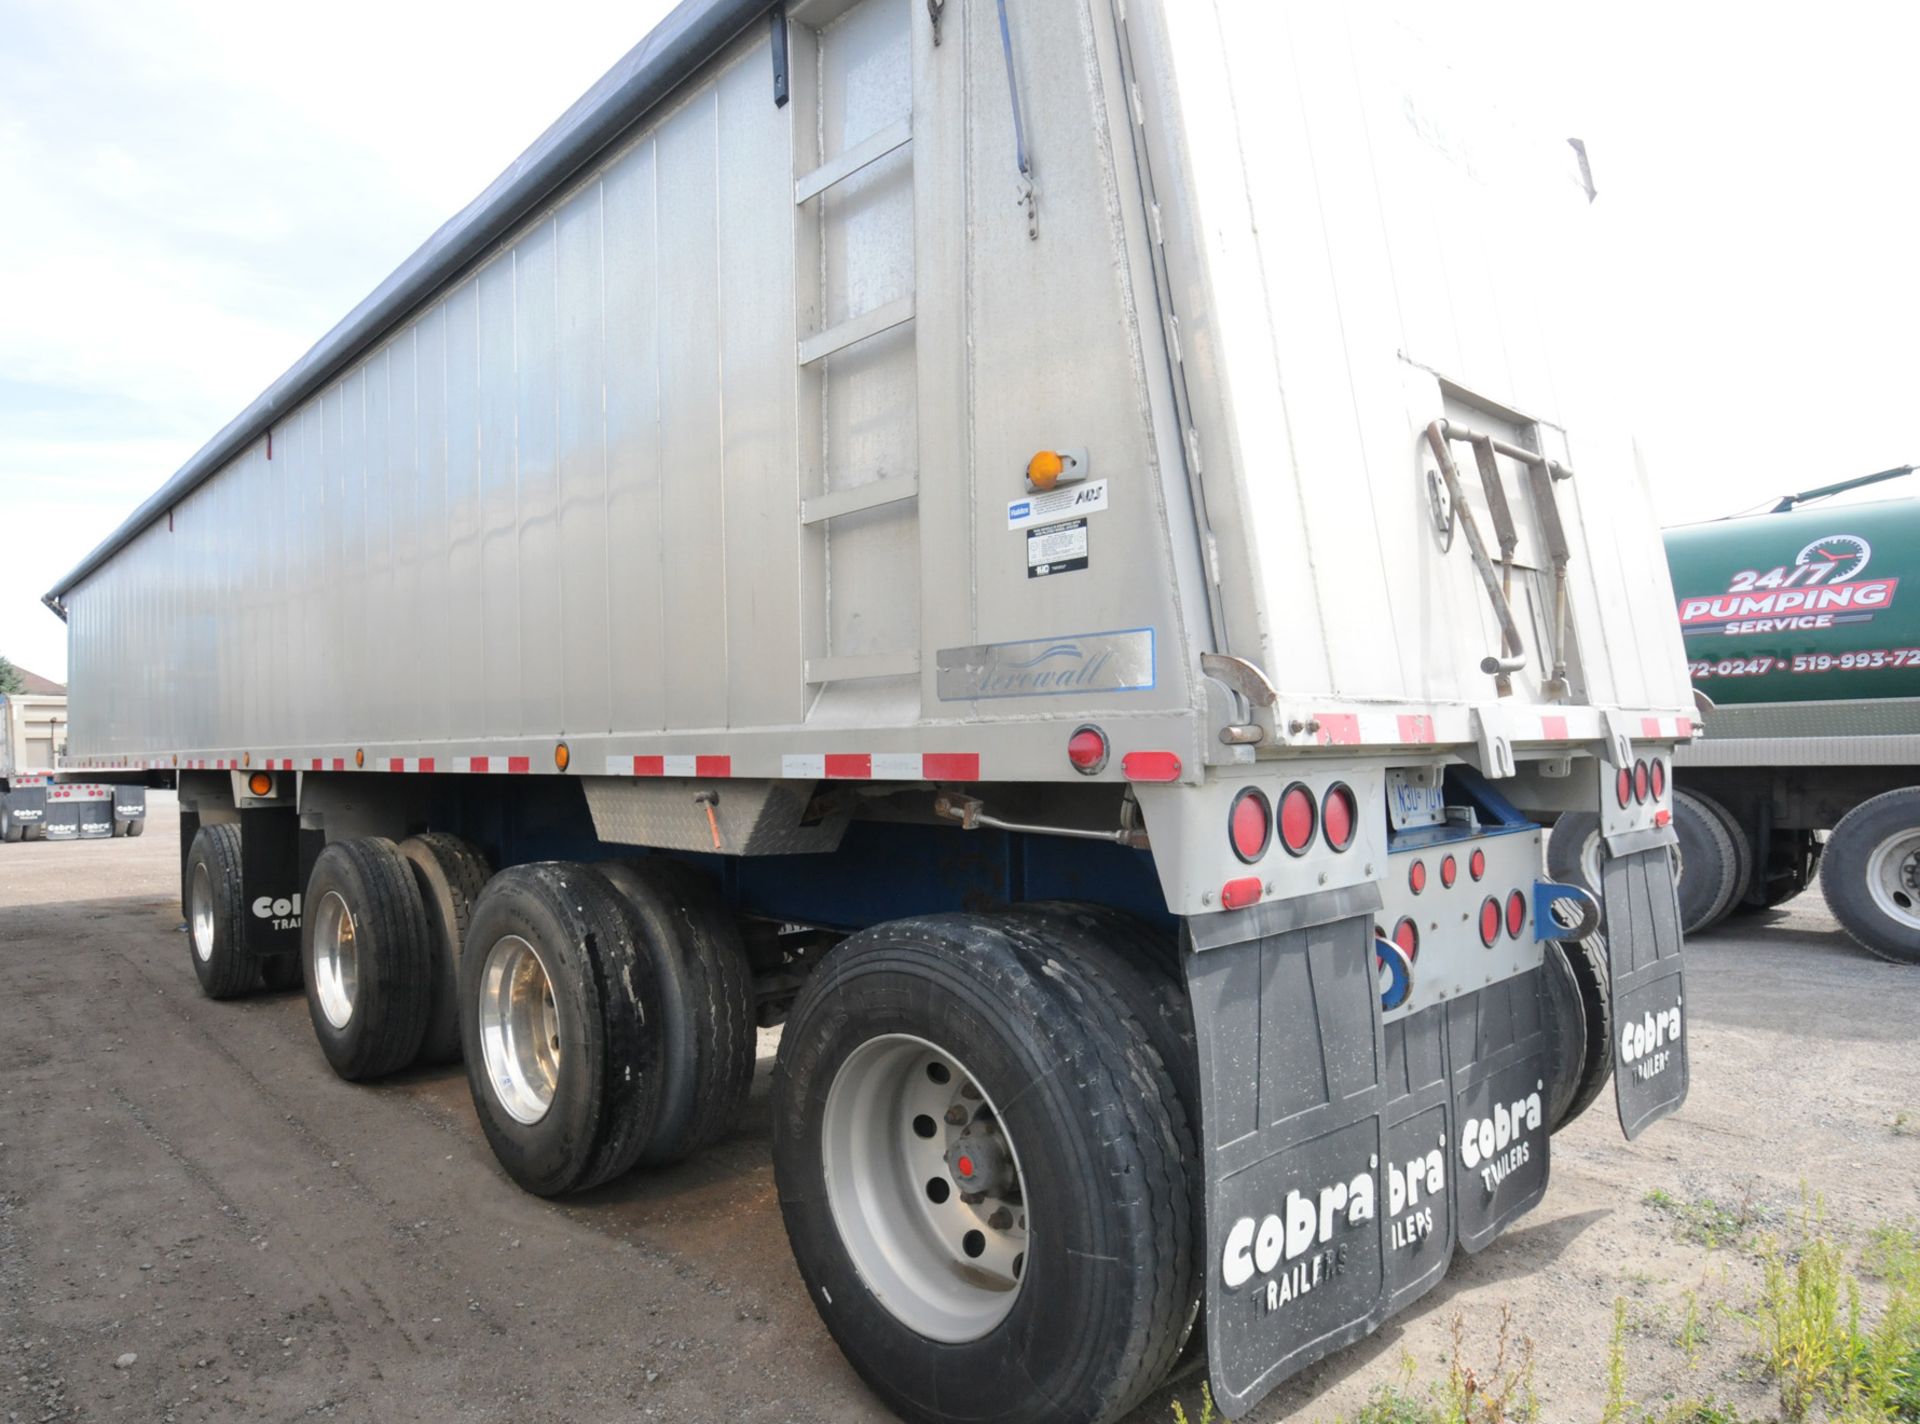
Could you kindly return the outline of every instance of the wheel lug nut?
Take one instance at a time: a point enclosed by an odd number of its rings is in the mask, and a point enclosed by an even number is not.
[[[1004,1231],[1011,1228],[1013,1220],[1012,1214],[1005,1206],[993,1211],[988,1220],[988,1224],[992,1229]]]
[[[949,1124],[956,1126],[962,1126],[968,1121],[969,1115],[964,1107],[956,1103],[947,1109],[944,1120]]]
[[[969,1081],[961,1088],[961,1096],[971,1101],[979,1101],[982,1097],[980,1090]]]

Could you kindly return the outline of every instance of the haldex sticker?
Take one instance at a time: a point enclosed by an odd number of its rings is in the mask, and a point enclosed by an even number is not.
[[[1082,518],[1063,523],[1031,528],[1027,534],[1027,574],[1030,579],[1088,568],[1089,551],[1087,521]]]
[[[1056,522],[1068,517],[1085,515],[1106,510],[1108,506],[1108,486],[1105,479],[1058,488],[1047,492],[1030,494],[1008,502],[1008,530],[1019,530],[1034,525]]]

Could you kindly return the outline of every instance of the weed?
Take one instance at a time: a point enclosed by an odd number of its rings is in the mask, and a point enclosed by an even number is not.
[[[1764,1220],[1764,1213],[1753,1203],[1750,1193],[1736,1205],[1706,1195],[1690,1200],[1678,1198],[1662,1189],[1654,1189],[1643,1197],[1642,1202],[1674,1217],[1676,1234],[1682,1239],[1713,1249],[1728,1247],[1747,1248],[1752,1244],[1752,1229]]]
[[[1176,1399],[1172,1404],[1172,1411],[1176,1424],[1214,1424],[1216,1417],[1209,1384],[1203,1381],[1200,1387],[1201,1399],[1201,1412],[1197,1420],[1191,1421],[1180,1401]]]
[[[1891,1125],[1891,1132],[1896,1136],[1906,1136],[1915,1135],[1916,1128],[1912,1114],[1906,1110],[1898,1110],[1894,1115]]]
[[[1702,1317],[1697,1291],[1689,1290],[1686,1294],[1684,1315],[1676,1343],[1683,1353],[1689,1369],[1697,1369],[1699,1361],[1699,1348],[1707,1337],[1705,1325]]]
[[[1627,1304],[1624,1298],[1616,1298],[1607,1357],[1606,1396],[1601,1417],[1601,1424],[1627,1424],[1629,1407],[1626,1397],[1625,1339],[1627,1324]]]
[[[1375,1387],[1363,1408],[1346,1424],[1530,1424],[1538,1415],[1538,1402],[1534,1392],[1533,1347],[1530,1338],[1514,1334],[1510,1305],[1502,1309],[1493,1361],[1484,1374],[1466,1362],[1461,1318],[1455,1315],[1446,1378],[1421,1391],[1416,1389],[1416,1365],[1411,1356],[1402,1355],[1400,1381]]]

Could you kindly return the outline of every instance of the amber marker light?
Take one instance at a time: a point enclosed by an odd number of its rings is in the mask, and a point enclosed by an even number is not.
[[[567,770],[570,760],[570,751],[566,743],[562,742],[556,745],[553,756],[556,768],[561,772]]]
[[[354,761],[356,768],[363,768],[365,763],[365,755],[364,748],[357,748],[354,757]]]
[[[1059,453],[1051,450],[1043,450],[1033,455],[1029,461],[1026,470],[1027,479],[1034,489],[1045,492],[1054,488],[1066,466],[1065,460]]]
[[[252,795],[258,797],[265,797],[271,795],[273,788],[273,782],[271,777],[263,772],[256,772],[251,775],[248,784],[249,790]]]

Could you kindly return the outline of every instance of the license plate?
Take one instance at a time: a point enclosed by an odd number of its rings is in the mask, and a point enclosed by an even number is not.
[[[1389,769],[1387,773],[1387,791],[1391,825],[1397,830],[1423,826],[1436,826],[1444,823],[1444,805],[1441,767],[1426,768]]]

